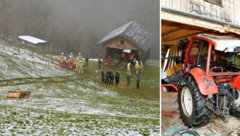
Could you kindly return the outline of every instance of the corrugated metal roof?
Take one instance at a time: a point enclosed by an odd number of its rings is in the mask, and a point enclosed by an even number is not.
[[[43,43],[47,43],[47,41],[34,37],[28,35],[24,35],[22,36],[18,36],[19,39],[23,40],[36,45],[36,44]]]
[[[118,36],[124,37],[125,38],[137,45],[138,47],[144,51],[148,51],[151,46],[151,45],[148,44],[148,42],[150,38],[150,33],[148,31],[144,30],[143,26],[139,23],[135,21],[132,21],[114,30],[106,35],[98,44],[99,45],[104,43]]]

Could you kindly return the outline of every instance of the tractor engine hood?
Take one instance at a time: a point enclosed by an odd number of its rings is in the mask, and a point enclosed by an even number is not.
[[[233,87],[239,90],[240,90],[240,75],[239,75],[235,77],[234,77],[230,83]]]

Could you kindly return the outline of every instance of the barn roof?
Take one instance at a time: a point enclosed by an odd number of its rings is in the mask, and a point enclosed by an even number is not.
[[[148,42],[150,38],[150,33],[148,31],[144,30],[143,26],[139,23],[135,21],[132,21],[114,30],[106,35],[106,36],[97,44],[100,45],[116,37],[120,36],[127,39],[137,45],[142,50],[147,52],[151,46],[148,43]]]
[[[47,41],[34,37],[28,35],[24,35],[22,36],[18,36],[19,39],[26,41],[30,43],[35,44],[35,45],[41,43],[39,44],[43,43],[47,43]]]

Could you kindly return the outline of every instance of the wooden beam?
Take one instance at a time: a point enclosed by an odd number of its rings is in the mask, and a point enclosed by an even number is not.
[[[171,41],[178,40],[188,37],[198,34],[207,32],[210,30],[198,30],[200,31],[196,31],[190,32],[185,35],[177,36],[179,37],[175,36],[176,37],[173,36],[167,39],[162,39],[162,41],[166,42],[167,41]]]
[[[162,33],[162,37],[169,35],[171,35],[171,33],[178,31],[183,29],[181,25],[180,27],[176,27],[173,29],[168,30],[167,32]]]
[[[167,35],[163,37],[162,36],[162,40],[163,42],[175,40],[190,36],[195,35],[199,33],[202,33],[208,31],[206,30],[186,30],[188,29],[180,31],[176,31],[172,33],[170,34],[172,35]]]

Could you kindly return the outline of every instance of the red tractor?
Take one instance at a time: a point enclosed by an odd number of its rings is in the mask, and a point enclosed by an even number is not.
[[[75,67],[75,63],[74,65],[75,61],[73,59],[69,59],[66,61],[63,59],[59,59],[58,62],[59,60],[59,65],[61,68],[74,69]]]
[[[66,62],[64,61],[59,60],[59,65],[61,68],[65,68],[66,64]]]
[[[74,69],[75,65],[74,64],[74,60],[71,60],[71,59],[66,62],[66,67],[69,69]]]
[[[163,80],[165,84],[171,84],[177,87],[178,97],[178,101],[180,116],[184,124],[189,127],[198,127],[203,126],[210,122],[213,113],[219,117],[224,121],[228,121],[226,119],[227,115],[240,116],[240,40],[238,39],[229,38],[218,36],[211,35],[207,35],[199,34],[201,35],[194,36],[189,40],[184,39],[179,42],[178,47],[179,50],[182,50],[182,54],[177,63],[181,64],[181,68],[177,74],[173,74],[172,77],[167,77]],[[177,78],[173,77],[177,75]]]

